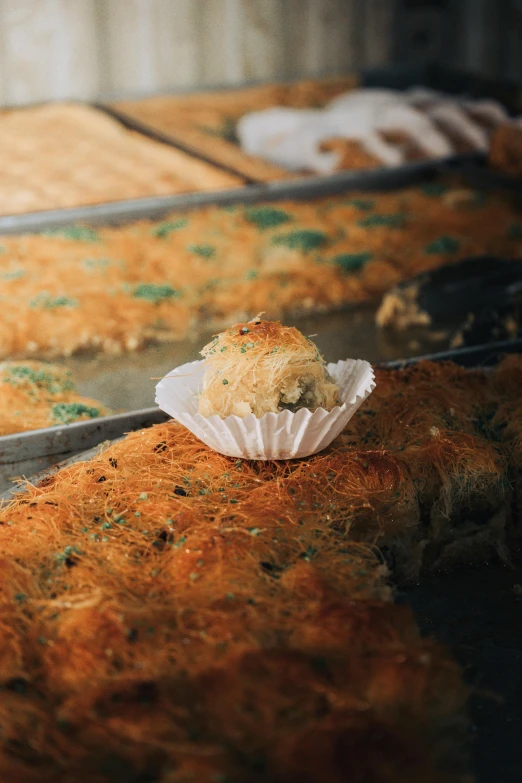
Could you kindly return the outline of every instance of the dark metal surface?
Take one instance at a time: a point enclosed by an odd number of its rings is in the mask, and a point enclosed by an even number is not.
[[[493,169],[488,166],[486,161],[466,161],[462,163],[460,170],[461,175],[469,186],[489,190],[504,190],[516,196],[522,197],[522,179],[513,177]]]
[[[464,95],[471,98],[490,98],[496,100],[504,105],[509,112],[516,113],[522,112],[522,85],[505,80],[501,80],[428,62],[423,64],[405,63],[392,66],[373,67],[361,71],[361,85],[369,87],[386,87],[398,90],[404,90],[412,86],[426,86],[438,91],[454,95]]]
[[[500,563],[484,563],[479,566],[422,577],[415,586],[398,594],[397,602],[409,604],[413,610],[422,634],[432,637],[449,648],[462,668],[464,679],[473,691],[467,708],[471,719],[471,767],[477,783],[520,783],[522,775],[522,566],[519,559],[518,565],[510,567]]]
[[[417,363],[422,360],[441,361],[453,361],[461,366],[470,368],[485,367],[490,367],[497,363],[503,355],[510,353],[522,353],[522,337],[517,339],[491,343],[486,345],[472,346],[459,349],[455,349],[383,363],[387,367],[399,369]]]

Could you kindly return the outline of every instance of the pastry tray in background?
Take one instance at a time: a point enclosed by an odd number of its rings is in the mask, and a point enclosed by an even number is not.
[[[236,140],[220,136],[215,127],[205,131],[203,124],[209,109],[221,117],[222,127],[237,120],[227,115],[227,105],[234,114],[234,97],[249,111],[278,105],[278,90],[286,88],[288,93],[279,104],[302,106],[303,85],[317,84],[317,95],[324,83],[324,104],[332,97],[332,86],[336,79],[324,80],[318,79],[298,83],[244,85],[232,88],[216,88],[191,93],[179,92],[104,103],[104,108],[132,128],[151,135],[156,139],[171,143],[208,161],[241,175],[249,182],[271,182],[306,176],[290,172],[276,165],[242,151]],[[511,112],[522,112],[522,90],[518,86],[435,65],[396,65],[362,70],[351,78],[338,79],[337,93],[360,87],[384,88],[403,90],[415,86],[422,86],[450,94],[464,94],[470,97],[494,99],[501,103]],[[171,111],[177,115],[175,119],[163,122],[153,118],[162,110],[157,106],[163,101],[170,101]],[[456,154],[447,160],[467,160],[481,158],[481,153]],[[424,169],[431,169],[442,161],[436,159],[414,163]],[[342,176],[369,175],[371,170],[358,171],[343,171]],[[142,116],[150,113],[150,120]],[[397,168],[408,168],[412,163]],[[148,100],[152,104],[147,111]]]
[[[463,670],[464,678],[472,690],[468,708],[471,721],[471,768],[477,783],[518,783],[522,766],[522,747],[519,740],[522,732],[522,693],[520,687],[520,672],[522,664],[522,636],[520,620],[521,603],[522,565],[518,561],[511,568],[497,562],[493,562],[474,567],[463,567],[428,576],[421,576],[416,584],[396,589],[396,602],[411,606],[422,634],[434,637],[449,648]],[[84,422],[56,429],[54,433],[46,430],[0,439],[1,459],[16,453],[21,445],[13,446],[16,439],[23,442],[25,462],[19,463],[20,471],[25,464],[28,472],[34,471],[43,447],[48,449],[41,465],[58,458],[58,452],[52,453],[52,437],[55,444],[68,442],[68,459],[32,477],[30,483],[35,484],[62,468],[79,461],[88,461],[110,444],[105,443],[85,451],[94,442],[121,438],[124,433],[163,421],[167,418],[161,411],[150,409],[129,414],[125,417],[112,417],[94,422]],[[450,359],[465,367],[492,367],[504,353],[522,351],[522,340],[518,340],[452,351],[390,363],[385,366],[398,367],[425,359],[439,361]],[[0,496],[0,505],[10,500],[15,492],[23,490],[23,485]],[[67,429],[67,434],[58,435],[59,430]],[[14,449],[10,451],[9,439]]]
[[[141,217],[159,217],[172,209],[211,204],[228,204],[240,199],[247,203],[264,199],[298,198],[300,193],[318,195],[352,189],[385,189],[410,184],[427,172],[438,170],[443,163],[451,163],[457,166],[479,160],[481,156],[474,152],[444,160],[437,159],[410,163],[390,169],[376,169],[361,171],[342,171],[329,176],[304,176],[271,181],[218,191],[194,192],[175,195],[131,199],[82,207],[47,210],[15,215],[0,216],[0,233],[35,231],[60,226],[71,222],[86,221],[93,223],[124,221]],[[502,102],[512,112],[522,112],[522,88],[435,66],[406,66],[365,69],[353,79],[354,85],[403,89],[413,85],[422,85],[452,93],[465,93],[474,97],[490,97]],[[108,102],[94,106],[117,118],[126,127],[150,138],[187,151],[193,156],[214,164],[232,174],[232,169],[200,153],[195,156],[194,151],[170,137],[115,110]],[[238,151],[237,145],[231,145]]]
[[[245,179],[184,151],[130,128],[102,108],[79,102],[63,101],[0,111],[0,151],[2,155],[2,187],[0,191],[0,212],[6,216],[25,215],[51,207],[58,209],[152,196],[180,194],[187,192],[210,192],[242,186]]]

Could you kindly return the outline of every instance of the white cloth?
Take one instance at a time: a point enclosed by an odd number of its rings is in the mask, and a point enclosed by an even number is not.
[[[371,88],[356,90],[338,96],[322,110],[297,109],[277,107],[245,115],[239,121],[237,131],[241,146],[247,153],[261,157],[291,171],[310,170],[320,174],[332,173],[340,163],[338,152],[321,150],[323,143],[336,137],[358,142],[366,151],[388,167],[397,166],[404,162],[404,151],[398,146],[385,141],[381,134],[385,132],[399,132],[412,139],[423,151],[427,157],[440,158],[451,155],[456,150],[444,130],[465,139],[475,150],[486,150],[489,135],[473,118],[472,113],[494,125],[505,120],[507,115],[501,106],[492,101],[473,101],[456,99],[425,88],[413,88],[404,92]]]

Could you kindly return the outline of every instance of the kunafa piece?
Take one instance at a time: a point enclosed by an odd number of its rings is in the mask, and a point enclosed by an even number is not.
[[[249,459],[285,459],[309,456],[327,447],[341,431],[375,386],[373,370],[368,362],[361,360],[345,360],[327,366],[314,343],[294,328],[258,318],[237,324],[214,338],[202,351],[203,361],[183,365],[159,381],[156,392],[156,401],[163,410],[183,424],[206,444],[222,454]]]
[[[232,415],[243,417],[252,413],[259,419],[267,412],[278,413],[284,410],[296,411],[303,407],[314,412],[318,407],[329,411],[341,402],[339,388],[329,374],[324,360],[314,343],[295,328],[257,318],[252,321],[236,324],[214,338],[201,352],[205,359],[205,370],[198,409],[203,416],[219,415],[222,419]]]

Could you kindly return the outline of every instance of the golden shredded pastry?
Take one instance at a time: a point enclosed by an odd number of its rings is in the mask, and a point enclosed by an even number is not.
[[[7,361],[0,364],[0,436],[84,420],[96,418],[111,414],[110,410],[96,401],[79,395],[73,381],[71,373],[66,368],[35,361]]]
[[[195,337],[202,328],[218,330],[264,311],[271,320],[290,314],[332,310],[351,303],[376,299],[401,280],[469,255],[487,253],[511,258],[522,255],[522,218],[517,206],[501,195],[470,189],[462,202],[462,188],[437,182],[386,193],[353,193],[303,202],[286,201],[229,207],[210,206],[188,212],[175,212],[162,221],[143,221],[124,226],[99,228],[72,225],[43,235],[0,236],[0,356],[68,355],[81,350],[130,351],[150,343]]]
[[[233,415],[243,418],[252,413],[259,419],[268,412],[276,413],[286,410],[295,411],[303,407],[313,411],[320,407],[329,410],[340,403],[339,388],[329,375],[323,358],[312,341],[304,336],[295,328],[257,318],[252,321],[236,324],[214,338],[201,352],[205,359],[205,371],[201,393],[199,397],[199,413],[206,417],[217,414],[222,418]]]
[[[519,545],[521,482],[522,452],[521,357],[509,357],[490,374],[427,361],[404,370],[378,370],[377,387],[338,440],[326,452],[302,460],[263,462],[230,459],[210,450],[175,421],[133,433],[87,462],[75,464],[29,488],[0,512],[0,660],[1,690],[0,777],[18,783],[155,779],[164,783],[257,783],[264,778],[283,782],[442,783],[450,769],[452,783],[467,781],[460,755],[464,744],[466,690],[455,662],[435,642],[420,635],[408,607],[394,605],[375,546],[382,547],[396,579],[414,579],[460,561],[485,563]]]
[[[182,151],[150,139],[143,135],[127,129],[120,123],[97,109],[79,104],[68,103],[39,106],[0,113],[0,215],[13,214],[94,204],[148,196],[221,189],[242,185],[243,179],[225,172]]]

